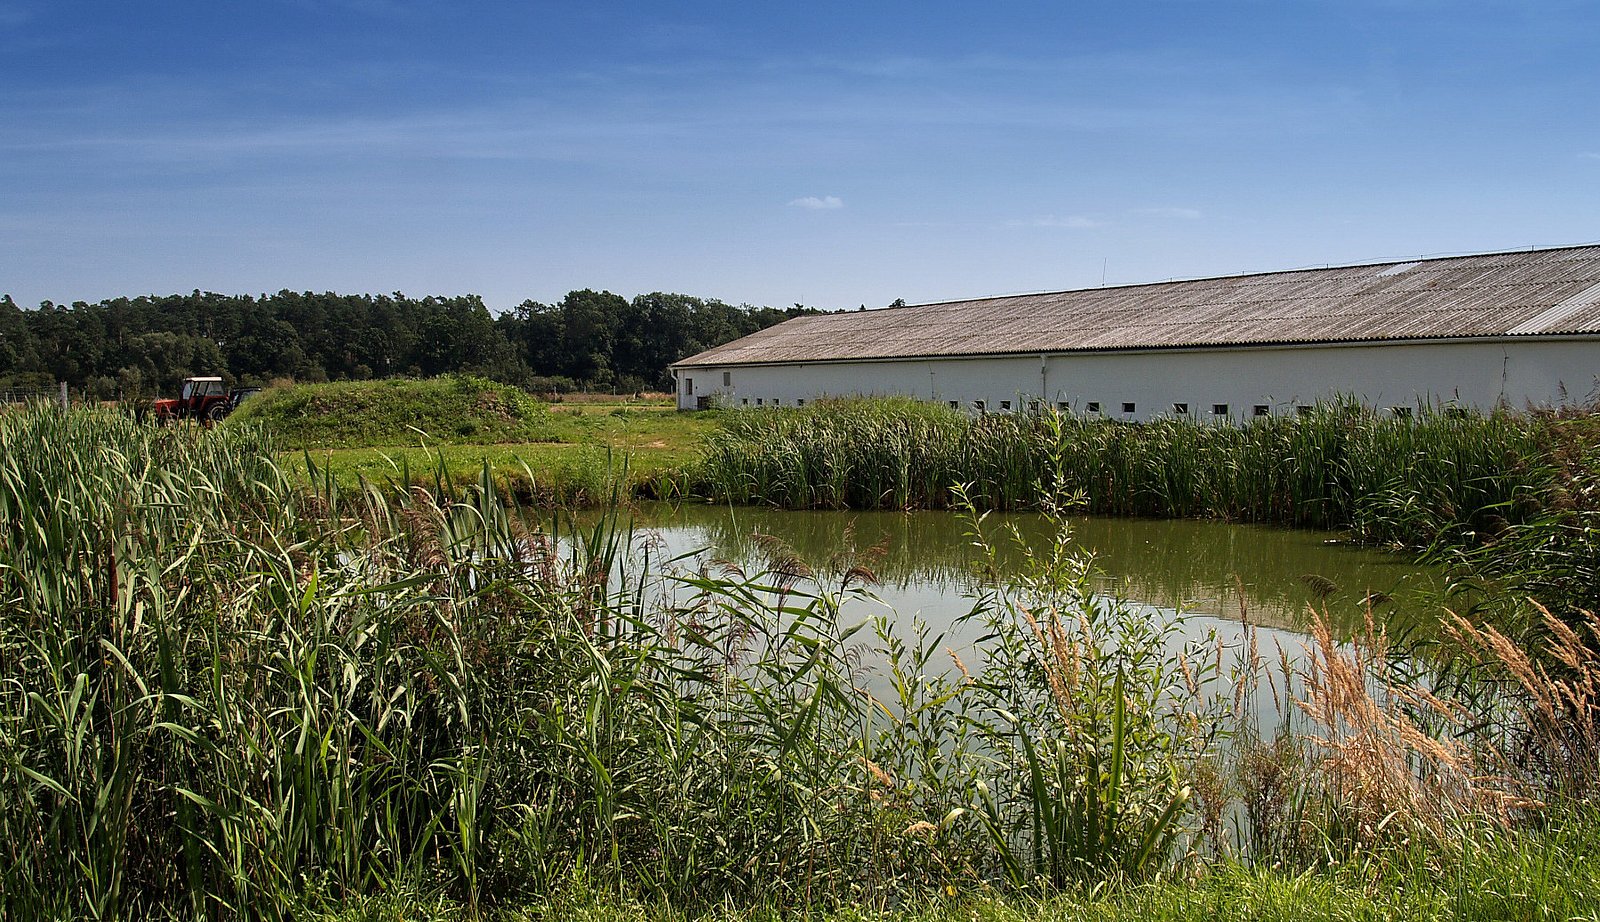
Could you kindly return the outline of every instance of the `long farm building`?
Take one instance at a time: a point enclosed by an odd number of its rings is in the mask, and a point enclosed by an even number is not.
[[[976,411],[999,412],[1048,407],[1135,420],[1174,414],[1221,420],[1292,412],[1321,400],[1348,396],[1401,414],[1421,405],[1523,408],[1591,403],[1600,383],[1600,246],[1580,246],[1020,295],[800,317],[685,359],[673,366],[680,408],[794,406],[829,395],[906,395]]]

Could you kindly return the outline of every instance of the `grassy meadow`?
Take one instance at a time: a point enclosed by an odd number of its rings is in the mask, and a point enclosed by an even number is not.
[[[983,662],[962,663],[916,623],[839,624],[840,599],[872,588],[871,560],[813,564],[774,544],[761,568],[691,574],[672,603],[649,570],[618,572],[618,549],[631,539],[617,515],[580,528],[557,514],[531,525],[492,474],[430,490],[289,472],[282,447],[257,426],[150,428],[114,412],[34,410],[0,415],[0,918],[866,918],[982,919],[1259,917],[1595,918],[1596,782],[1600,780],[1600,622],[1560,608],[1536,632],[1512,637],[1477,619],[1452,620],[1451,669],[1424,669],[1377,628],[1347,644],[1318,629],[1305,664],[1293,667],[1245,642],[1181,641],[1159,614],[1094,594],[1090,568],[1065,536],[1008,582],[981,589],[971,612],[988,636]],[[1281,711],[1270,735],[1243,704],[1266,689]],[[1039,484],[1047,495],[1071,467],[1058,454]]]

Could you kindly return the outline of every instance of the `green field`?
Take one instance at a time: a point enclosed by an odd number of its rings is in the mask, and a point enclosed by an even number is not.
[[[571,396],[559,403],[540,402],[512,388],[479,379],[452,377],[421,381],[353,382],[270,390],[246,403],[225,425],[263,427],[284,451],[280,457],[289,469],[322,483],[330,478],[340,489],[353,490],[363,482],[382,485],[400,482],[436,489],[446,482],[458,486],[479,482],[486,466],[508,497],[536,504],[592,505],[606,501],[616,487],[624,494],[671,494],[678,473],[697,457],[706,435],[718,427],[718,414],[678,414],[670,397]]]
[[[318,468],[326,467],[344,489],[354,488],[361,480],[378,484],[405,479],[431,487],[441,474],[458,485],[478,482],[486,464],[510,496],[533,504],[566,503],[589,506],[610,496],[610,484],[622,478],[623,495],[658,492],[652,484],[659,478],[669,479],[697,458],[704,438],[719,425],[713,414],[681,414],[669,407],[595,403],[567,407],[558,405],[549,412],[551,441],[489,444],[423,444],[311,449],[285,457],[285,462],[302,469],[307,458]]]

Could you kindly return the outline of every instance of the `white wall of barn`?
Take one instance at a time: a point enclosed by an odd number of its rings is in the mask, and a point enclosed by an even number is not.
[[[863,361],[754,366],[707,366],[677,369],[679,408],[692,409],[706,396],[726,407],[788,406],[830,395],[905,395],[991,411],[1021,410],[1040,397],[1055,406],[1139,421],[1173,413],[1178,404],[1196,418],[1246,417],[1263,405],[1276,415],[1338,395],[1352,395],[1373,407],[1414,406],[1422,402],[1483,408],[1545,406],[1587,402],[1595,394],[1600,375],[1600,339],[1472,341],[1067,354],[895,361]]]

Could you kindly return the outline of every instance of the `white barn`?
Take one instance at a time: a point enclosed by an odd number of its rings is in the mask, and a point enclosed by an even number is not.
[[[906,395],[972,410],[1002,412],[1046,404],[1060,409],[1138,420],[1174,413],[1219,420],[1291,412],[1320,400],[1344,394],[1376,407],[1410,408],[1420,404],[1524,408],[1589,402],[1600,384],[1600,246],[1582,246],[966,300],[797,318],[675,363],[679,407],[795,405],[827,395]]]

